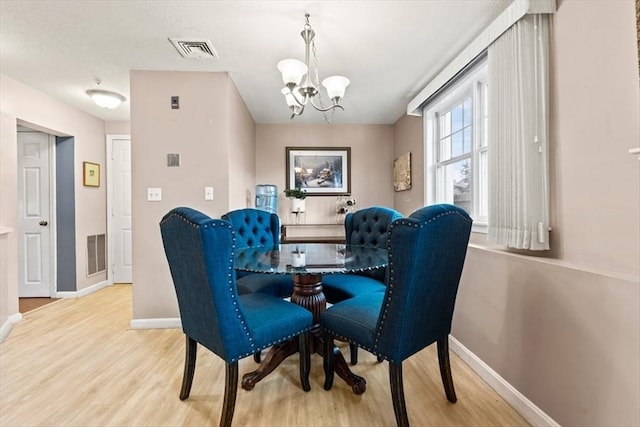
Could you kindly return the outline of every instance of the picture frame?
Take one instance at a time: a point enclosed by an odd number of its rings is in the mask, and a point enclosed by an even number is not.
[[[100,187],[100,165],[96,163],[87,162],[83,162],[83,185],[90,187]]]
[[[411,189],[411,153],[407,152],[397,157],[393,162],[393,186],[395,192],[403,191]]]
[[[319,196],[350,195],[351,191],[350,166],[350,147],[286,147],[286,189],[300,188],[306,191],[308,196]]]

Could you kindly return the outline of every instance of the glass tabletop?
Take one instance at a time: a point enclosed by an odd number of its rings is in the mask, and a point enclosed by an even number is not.
[[[282,274],[303,274],[347,273],[370,270],[386,266],[388,262],[388,254],[386,249],[351,245],[328,243],[307,243],[305,244],[281,244],[277,246],[265,246],[244,248],[237,250],[235,260],[235,268],[239,270],[259,273]]]

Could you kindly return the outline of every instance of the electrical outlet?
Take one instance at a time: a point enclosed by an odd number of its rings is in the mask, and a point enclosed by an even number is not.
[[[162,189],[160,188],[148,188],[147,191],[147,200],[150,201],[161,201],[162,199]]]

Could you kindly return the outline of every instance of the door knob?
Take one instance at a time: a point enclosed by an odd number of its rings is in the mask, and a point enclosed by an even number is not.
[[[39,222],[39,225],[42,226],[46,226],[48,225],[48,221],[44,220],[43,220]]]

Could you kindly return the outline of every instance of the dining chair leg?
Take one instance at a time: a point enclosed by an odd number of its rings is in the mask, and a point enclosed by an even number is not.
[[[392,399],[396,421],[398,427],[409,427],[409,424],[404,395],[403,385],[402,362],[389,362],[389,370],[391,391]]]
[[[220,422],[220,427],[229,427],[231,426],[234,413],[238,384],[238,361],[231,363],[226,363],[226,367],[225,386],[223,406]]]
[[[253,356],[254,361],[259,364],[260,362],[261,364],[261,351],[257,351]]]
[[[302,387],[305,392],[311,389],[309,381],[310,367],[310,358],[309,337],[308,333],[304,333],[299,335],[299,342],[300,364],[300,378]]]
[[[324,334],[324,352],[323,365],[325,374],[325,378],[324,389],[329,391],[332,387],[334,376],[334,347],[333,336],[326,331]]]
[[[443,338],[437,340],[437,348],[439,365],[446,396],[449,402],[455,403],[457,400],[452,377],[449,356],[448,335]]]
[[[195,368],[197,352],[197,342],[189,337],[185,335],[186,339],[185,363],[184,366],[183,379],[181,387],[180,396],[180,400],[186,400],[189,396],[193,380]]]
[[[351,364],[352,365],[356,365],[358,362],[358,347],[357,345],[353,343],[349,343],[350,350]]]

